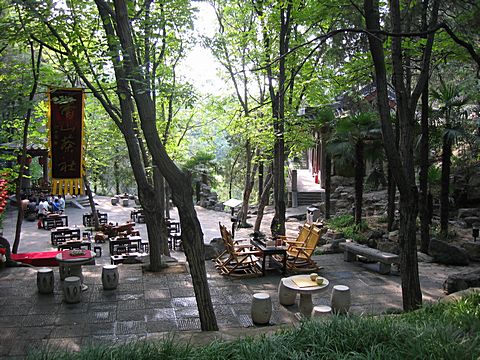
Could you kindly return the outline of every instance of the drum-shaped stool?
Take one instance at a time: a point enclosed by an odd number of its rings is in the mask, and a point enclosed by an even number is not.
[[[81,301],[81,295],[82,291],[81,286],[81,281],[80,277],[76,276],[70,276],[72,277],[67,277],[64,279],[63,288],[64,301],[67,303],[77,303]]]
[[[332,311],[332,309],[330,306],[324,305],[317,305],[316,307],[315,305],[312,311],[312,318],[320,318],[325,316],[326,315],[330,315]]]
[[[53,293],[54,287],[54,276],[53,269],[49,268],[42,268],[37,271],[37,286],[39,293],[46,294],[48,294]]]
[[[296,292],[289,289],[283,284],[284,279],[281,279],[279,283],[278,290],[279,303],[282,305],[286,306],[290,306],[295,304],[296,298],[297,293]]]
[[[347,313],[349,309],[351,304],[351,300],[350,289],[348,286],[342,285],[335,285],[332,292],[331,299],[331,306],[334,313],[343,314]]]
[[[255,293],[253,296],[251,308],[251,313],[252,321],[256,324],[267,324],[269,323],[272,311],[272,304],[271,299],[269,294],[265,293]]]
[[[112,290],[117,288],[119,280],[119,276],[118,269],[117,265],[104,265],[102,269],[102,283],[104,290]]]

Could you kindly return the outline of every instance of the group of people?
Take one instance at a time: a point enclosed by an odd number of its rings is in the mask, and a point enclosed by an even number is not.
[[[22,205],[25,215],[36,214],[38,221],[38,228],[42,228],[43,224],[42,219],[51,213],[62,214],[65,210],[65,200],[63,196],[54,196],[52,195],[47,197],[42,194],[38,199],[38,204],[32,195],[28,199],[24,198],[22,200]]]

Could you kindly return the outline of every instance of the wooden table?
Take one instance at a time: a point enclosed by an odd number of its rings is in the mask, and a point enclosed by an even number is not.
[[[127,245],[125,246],[132,245],[136,245],[138,250],[139,249],[141,248],[141,240],[142,240],[140,236],[130,236],[128,237],[118,237],[109,240],[109,249],[110,255],[114,255],[114,247],[120,245]]]
[[[87,213],[83,214],[83,224],[85,227],[89,227],[93,226],[92,221],[93,223],[93,215],[90,213]],[[108,215],[107,213],[103,213],[97,212],[98,216],[99,223],[100,225],[104,225],[108,223]]]
[[[80,240],[80,229],[78,228],[59,227],[51,231],[51,240],[52,246],[56,246],[60,242],[64,242],[70,240]]]
[[[285,287],[298,293],[300,293],[300,297],[299,308],[300,312],[304,317],[309,318],[313,309],[312,294],[320,292],[324,290],[328,287],[329,283],[327,279],[322,277],[323,279],[323,285],[318,285],[314,282],[310,280],[310,274],[307,275],[295,275],[284,279],[283,283]],[[306,286],[301,286],[295,282],[297,280],[300,282],[304,282]]]
[[[57,243],[57,250],[59,251],[64,250],[81,249],[86,246],[86,250],[91,250],[91,241],[87,240],[68,240],[66,241]]]
[[[270,259],[270,261],[277,261],[271,255],[282,255],[282,263],[281,261],[282,267],[281,269],[284,276],[286,272],[286,265],[287,255],[286,253],[287,247],[283,246],[268,246],[262,241],[258,239],[253,239],[253,237],[250,241],[252,245],[259,249],[262,254],[262,265],[261,263],[262,271],[262,275],[265,276],[266,269],[266,265],[267,255]]]
[[[84,255],[74,256],[70,255],[71,250],[65,250],[55,256],[58,262],[60,267],[64,267],[65,274],[68,274],[68,276],[77,276],[80,278],[82,290],[83,292],[89,288],[83,282],[82,266],[91,262],[95,255],[90,250],[86,250]],[[60,273],[62,273],[62,269],[60,269]]]
[[[42,218],[42,222],[43,226],[44,229],[49,230],[53,228],[62,227],[68,227],[68,216],[66,215],[61,215],[56,214],[52,215],[46,215],[48,216]]]

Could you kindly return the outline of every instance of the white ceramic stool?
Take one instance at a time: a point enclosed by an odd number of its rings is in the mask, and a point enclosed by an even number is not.
[[[285,306],[289,306],[295,304],[296,298],[297,293],[296,292],[289,289],[283,284],[284,279],[281,279],[279,283],[278,290],[279,303]]]
[[[256,324],[267,324],[269,323],[272,311],[272,305],[270,295],[266,293],[255,293],[253,296],[251,308],[251,313],[252,321]]]
[[[331,306],[334,313],[344,314],[348,312],[351,304],[351,300],[350,287],[343,285],[335,285],[332,292],[331,299]]]
[[[82,291],[81,286],[81,281],[80,277],[76,276],[70,276],[72,277],[67,277],[64,279],[63,288],[64,301],[67,303],[77,303],[81,301],[81,295]]]
[[[53,269],[49,268],[42,268],[37,271],[37,286],[39,293],[46,294],[48,294],[53,293],[54,287],[54,276]]]
[[[117,265],[104,265],[102,269],[102,281],[103,289],[106,290],[112,290],[117,288],[119,280],[119,276],[118,269]]]
[[[329,306],[325,305],[317,305],[316,307],[315,305],[312,311],[312,318],[320,318],[325,316],[331,314],[332,310],[333,309]]]

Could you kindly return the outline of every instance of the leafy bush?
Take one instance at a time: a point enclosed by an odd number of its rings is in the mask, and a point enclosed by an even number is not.
[[[360,224],[355,224],[354,216],[345,214],[335,217],[327,221],[327,226],[331,229],[340,232],[344,234],[346,238],[352,239],[357,242],[362,243],[366,241],[366,236],[362,233],[368,229],[368,224],[362,221]]]

